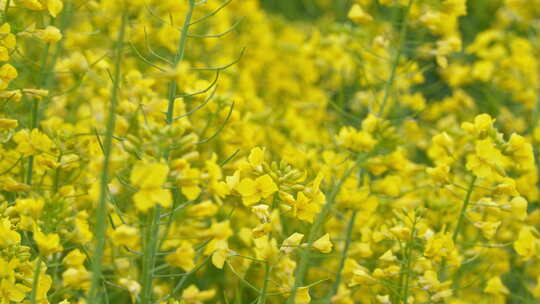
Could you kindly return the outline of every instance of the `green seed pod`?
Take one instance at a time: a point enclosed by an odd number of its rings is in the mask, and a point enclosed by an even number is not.
[[[274,171],[266,162],[264,162],[262,163],[263,171],[267,173]]]
[[[274,161],[272,161],[271,165],[272,171],[279,171],[279,169],[278,164]]]
[[[297,185],[293,185],[292,188],[293,190],[297,191],[301,191],[305,189],[305,186],[300,184],[295,184]]]

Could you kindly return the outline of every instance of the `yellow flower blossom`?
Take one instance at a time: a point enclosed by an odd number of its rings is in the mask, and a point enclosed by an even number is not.
[[[0,298],[4,302],[0,302],[1,303],[18,302],[22,302],[26,296],[27,292],[28,292],[32,289],[20,283],[15,283],[7,279],[2,279],[0,282]]]
[[[493,222],[485,221],[487,222],[481,222],[475,223],[475,226],[481,230],[482,234],[486,239],[490,240],[493,238],[502,222],[499,221]]]
[[[514,248],[517,253],[525,259],[530,259],[537,255],[538,242],[539,242],[538,238],[533,234],[533,227],[525,226],[520,229],[517,239],[514,243]]]
[[[302,220],[306,221],[312,224],[316,216],[319,212],[321,207],[317,202],[312,200],[306,196],[303,192],[298,192],[297,197],[293,202],[293,215],[298,218]]]
[[[196,168],[192,168],[188,165],[187,167],[182,169],[178,177],[181,192],[185,195],[188,200],[194,200],[200,196],[201,190],[200,186],[199,186],[201,174],[200,170]]]
[[[236,186],[236,190],[241,194],[244,205],[249,206],[259,202],[262,199],[267,198],[277,191],[278,189],[272,178],[267,174],[254,179],[248,178],[242,179],[238,185]]]
[[[124,224],[122,224],[113,231],[111,235],[111,239],[116,245],[121,246],[125,246],[130,249],[135,250],[138,248],[140,237],[139,231],[134,227],[129,226]]]
[[[57,17],[60,12],[62,11],[63,7],[63,2],[60,0],[21,0],[21,1],[27,9],[40,11],[41,10],[48,10],[48,11],[52,17]]]
[[[370,285],[374,283],[375,283],[375,278],[369,274],[369,272],[365,267],[358,265],[352,272],[352,277],[350,283],[349,281],[349,286],[352,287],[359,285]]]
[[[265,149],[262,149],[258,147],[252,149],[248,157],[249,163],[255,168],[263,169],[261,168],[262,164],[264,161]]]
[[[295,232],[286,239],[284,240],[280,249],[282,251],[287,254],[291,253],[294,250],[299,246],[304,236],[303,234]]]
[[[261,237],[254,240],[255,249],[256,257],[259,259],[267,261],[270,263],[276,263],[279,256],[279,250],[277,246],[277,242],[275,238],[270,238],[267,234]]]
[[[180,243],[180,244],[174,253],[167,255],[165,259],[169,264],[182,269],[187,272],[191,270],[195,267],[194,259],[195,255],[195,252],[193,248],[189,243],[184,241]]]
[[[351,8],[348,13],[348,18],[352,20],[356,23],[365,23],[373,20],[373,19],[369,14],[365,12],[359,4],[354,4]]]
[[[46,234],[42,232],[38,227],[34,231],[34,239],[38,247],[40,252],[43,256],[47,257],[54,253],[62,251],[64,249],[60,243],[60,237],[57,233]]]
[[[68,287],[72,287],[77,289],[88,290],[90,287],[90,273],[86,269],[82,268],[74,268],[72,267],[67,269],[62,273],[62,277],[64,286]]]
[[[63,262],[67,267],[79,268],[83,266],[84,262],[86,259],[86,255],[84,255],[79,249],[75,249],[71,251],[64,257]]]
[[[517,197],[512,198],[510,202],[511,210],[512,214],[517,218],[520,220],[524,220],[527,216],[528,203],[526,199],[520,196],[515,196]]]
[[[183,291],[182,296],[182,300],[187,304],[201,304],[210,300],[214,297],[216,293],[213,289],[202,291],[198,289],[195,285],[190,285]]]
[[[443,258],[447,258],[450,263],[456,263],[458,262],[453,255],[454,249],[455,251],[454,242],[450,234],[451,233],[440,233],[430,237],[427,241],[426,246],[424,252],[424,256],[431,259],[435,261],[442,261]]]
[[[36,33],[40,40],[41,40],[46,43],[53,43],[57,42],[62,39],[62,34],[59,29],[53,26],[47,26],[45,29],[37,31]]]
[[[488,280],[484,289],[485,294],[486,293],[498,295],[496,294],[509,294],[509,291],[507,287],[503,285],[502,281],[501,281],[500,277],[496,276],[498,277],[493,277]]]
[[[309,287],[299,287],[296,292],[295,298],[294,299],[296,304],[307,304],[311,302],[311,298],[309,292]]]
[[[0,89],[2,90],[7,88],[12,80],[16,78],[17,78],[18,74],[17,70],[11,65],[9,64],[5,64],[0,67]]]
[[[204,253],[207,255],[211,255],[211,259],[212,263],[215,267],[219,269],[223,269],[224,264],[228,257],[229,253],[229,249],[227,241],[218,239],[212,239],[206,247]]]
[[[193,205],[189,207],[187,211],[190,216],[197,218],[209,217],[215,215],[218,210],[218,206],[213,203],[209,200],[207,200],[197,204]]]
[[[353,304],[358,303],[503,303],[521,292],[530,303],[540,296],[540,228],[538,152],[540,145],[539,107],[540,65],[539,0],[479,1],[453,0],[355,0],[342,7],[332,0],[293,1],[119,0],[87,1],[43,0],[0,0],[3,20],[0,25],[0,304],[95,303],[99,302],[181,304],[252,302]],[[518,279],[526,285],[504,283]]]
[[[476,141],[475,149],[476,153],[468,156],[466,167],[470,170],[477,176],[481,178],[488,178],[492,179],[500,177],[508,163],[508,159],[497,149],[490,138]]]
[[[15,35],[11,33],[11,28],[10,24],[6,23],[4,23],[0,28],[0,61],[5,62],[9,60],[10,58],[10,51],[14,48],[16,44],[16,40]]]
[[[312,244],[314,248],[322,253],[330,253],[332,250],[333,245],[331,241],[330,240],[330,236],[328,233],[326,234],[317,240]]]
[[[8,219],[4,218],[5,219],[0,219],[0,248],[4,248],[9,246],[11,245],[18,244],[21,242],[21,238],[20,234],[16,231],[12,229],[12,225],[10,221]]]
[[[139,211],[145,212],[151,208],[156,204],[158,204],[166,208],[170,206],[172,202],[172,197],[170,191],[162,188],[163,184],[166,182],[169,169],[166,165],[158,163],[151,163],[149,164],[138,164],[132,169],[130,180],[133,185],[139,188],[137,192],[133,197],[136,206]]]
[[[462,124],[462,128],[466,131],[470,132],[474,132],[478,134],[484,133],[489,131],[493,128],[493,124],[495,120],[491,118],[491,116],[487,114],[481,114],[477,116],[476,116],[474,120],[474,123],[470,123],[468,122]]]
[[[35,155],[41,153],[45,153],[50,151],[53,147],[53,143],[48,136],[37,129],[30,130],[24,129],[14,134],[13,140],[18,144],[17,149],[19,152],[26,156]]]
[[[339,131],[338,139],[341,145],[346,148],[359,152],[365,152],[371,150],[375,146],[376,142],[374,138],[373,138],[371,134],[365,131],[358,131],[351,127],[344,127]]]

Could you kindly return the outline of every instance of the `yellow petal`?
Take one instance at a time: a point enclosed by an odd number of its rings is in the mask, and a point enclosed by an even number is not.
[[[330,253],[332,250],[333,244],[331,243],[329,234],[328,233],[313,243],[313,247],[319,251],[323,253]]]
[[[61,12],[63,8],[63,4],[61,0],[48,0],[47,3],[47,7],[49,12],[51,16],[56,17]]]
[[[194,186],[184,186],[181,188],[181,192],[185,195],[188,200],[193,200],[197,198],[200,194],[201,193],[201,189],[196,185],[192,185]]]
[[[154,206],[154,203],[151,198],[149,193],[144,191],[139,191],[133,196],[133,200],[137,209],[142,212],[144,213]]]
[[[219,269],[223,269],[224,264],[227,257],[227,252],[224,250],[217,250],[212,254],[212,258],[211,259],[214,266]]]
[[[248,158],[250,164],[254,167],[256,167],[262,164],[264,160],[264,150],[258,147],[252,149]]]
[[[311,299],[310,295],[309,294],[309,288],[307,287],[300,287],[299,289],[298,287],[295,297],[295,303],[298,304],[306,304],[310,303]]]
[[[257,178],[255,181],[257,185],[257,188],[262,192],[262,196],[265,198],[271,195],[277,191],[278,189],[272,178],[267,174]]]
[[[159,204],[160,205],[165,208],[169,208],[171,206],[172,202],[172,197],[170,191],[167,189],[157,189],[152,191],[152,198],[154,202]]]
[[[373,20],[373,19],[369,14],[365,12],[359,4],[354,4],[351,8],[348,14],[348,18],[355,22],[356,23],[363,23],[368,22]]]
[[[250,196],[246,196],[242,198],[242,201],[245,206],[250,206],[254,204],[259,202],[261,199],[262,198],[258,195],[257,194]]]
[[[485,293],[496,294],[508,294],[509,292],[508,287],[504,286],[499,276],[489,279],[484,290]]]
[[[253,196],[256,192],[256,186],[255,181],[249,178],[244,178],[237,186],[236,184],[236,189],[243,197],[246,196]]]
[[[147,164],[140,163],[135,165],[131,173],[130,180],[133,185],[138,187],[142,189],[147,188],[152,188],[161,187],[166,181],[169,169],[167,165],[159,163],[155,163]]]

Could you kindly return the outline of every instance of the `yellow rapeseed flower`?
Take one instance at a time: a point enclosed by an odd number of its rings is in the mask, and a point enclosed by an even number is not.
[[[158,204],[166,208],[170,206],[172,202],[172,197],[170,191],[162,188],[166,181],[169,170],[168,165],[157,163],[148,163],[150,164],[139,163],[133,169],[130,178],[132,184],[138,188],[137,193],[132,197],[138,210],[142,212],[146,212],[156,204]]]
[[[244,205],[250,206],[261,201],[261,199],[267,198],[277,191],[278,189],[272,178],[267,174],[263,175],[254,179],[248,178],[242,179],[238,185],[236,186],[236,190],[241,194]]]

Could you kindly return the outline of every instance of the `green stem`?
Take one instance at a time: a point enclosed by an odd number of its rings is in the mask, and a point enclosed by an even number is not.
[[[172,63],[172,68],[176,68],[182,61],[184,57],[185,51],[186,42],[188,37],[188,32],[192,17],[195,5],[195,0],[189,0],[189,5],[188,9],[181,32],[178,49],[175,55],[174,59]],[[176,81],[172,80],[169,84],[168,100],[167,123],[172,125],[174,113],[174,104],[176,96],[177,86]]]
[[[350,0],[339,0],[341,1],[336,1],[336,16],[338,20],[342,21],[346,21],[347,20],[348,10],[349,6],[350,8]]]
[[[410,275],[412,259],[412,250],[413,248],[412,243],[414,239],[414,236],[416,232],[416,219],[413,225],[412,230],[410,234],[410,237],[407,243],[406,250],[405,248],[406,263],[405,267],[404,274],[403,292],[402,302],[406,304],[408,303],[409,285]]]
[[[464,201],[461,208],[457,224],[452,236],[452,239],[455,243],[459,235],[462,228],[468,206],[469,205],[475,182],[477,178],[476,176],[473,176],[470,183],[465,196]],[[441,265],[439,275],[442,280],[445,280],[447,276],[446,270],[447,266],[447,261],[448,260],[444,259]],[[459,276],[459,268],[458,271],[454,276]],[[459,278],[454,277],[454,283]]]
[[[470,184],[468,189],[461,209],[456,227],[453,233],[452,238],[454,242],[456,241],[462,227],[465,217],[466,210],[467,210],[474,187],[475,182],[477,178],[475,175],[471,180]]]
[[[36,258],[36,267],[33,278],[32,289],[30,296],[30,303],[32,304],[36,304],[37,296],[37,291],[39,284],[39,278],[41,270],[42,262],[40,258]]]
[[[147,232],[145,242],[146,246],[143,255],[142,283],[141,296],[141,304],[148,304],[152,303],[152,291],[153,275],[155,263],[155,258],[157,249],[158,241],[159,223],[160,211],[160,207],[156,206],[152,215],[148,215],[147,228]]]
[[[164,230],[165,232],[161,241],[158,241],[159,235],[159,224],[161,216],[161,210],[159,206],[156,206],[154,216],[149,217],[148,230],[146,241],[146,246],[143,259],[142,287],[141,298],[141,304],[152,303],[152,294],[153,274],[155,263],[156,252],[167,237],[174,214],[171,213]],[[189,4],[182,30],[180,35],[178,48],[172,63],[172,69],[176,68],[184,58],[186,42],[188,37],[188,31],[195,6],[195,0],[189,0]],[[172,125],[174,121],[174,106],[176,97],[177,85],[173,79],[169,84],[168,99],[168,107],[166,117],[166,121],[168,125]],[[164,160],[169,161],[170,153],[169,148],[163,152]],[[174,204],[173,209],[177,204],[177,189],[174,189],[173,193]]]
[[[159,233],[159,225],[161,214],[160,206],[156,206],[153,216],[149,216],[148,230],[143,260],[141,304],[152,303],[152,293],[153,275],[156,253],[160,246],[164,240],[158,241]],[[195,0],[189,0],[189,5],[181,32],[179,42],[178,48],[172,63],[172,69],[176,68],[184,58],[186,42],[188,37],[188,31],[191,21],[195,5]],[[168,125],[172,125],[174,120],[174,106],[176,97],[177,85],[173,79],[169,84],[168,99],[168,108],[166,116],[166,121]],[[173,215],[172,213],[166,224],[164,238],[166,238],[172,222]],[[163,154],[166,161],[169,161],[170,151],[167,149]],[[174,207],[176,207],[176,191],[174,191]]]
[[[10,0],[7,0],[5,4],[4,11],[4,22],[7,22],[8,11],[10,4]]]
[[[61,166],[58,166],[55,171],[55,173],[53,183],[53,190],[55,194],[58,193],[58,190],[60,182]],[[64,154],[60,153],[57,159],[57,162],[60,163],[63,156],[63,155]]]
[[[47,44],[41,59],[40,75],[38,83],[43,89],[48,91],[53,83],[54,77],[46,77],[53,71],[60,53],[63,47],[63,38],[58,44],[56,49],[53,53],[49,65],[47,65],[47,60],[49,56],[51,45]],[[35,99],[32,105],[31,120],[30,124],[32,129],[39,127],[40,108],[39,105],[40,99]],[[63,13],[59,29],[63,33],[68,24],[68,20],[72,13],[71,2],[68,1]],[[34,156],[29,156],[27,165],[26,182],[28,185],[32,185],[33,170]],[[47,106],[50,100],[50,93],[48,96],[44,97],[43,104]],[[9,0],[6,3],[5,12],[7,15],[7,10],[10,2]]]
[[[123,55],[123,46],[126,26],[128,21],[128,16],[126,12],[123,12],[121,24],[115,48],[116,53],[115,66],[112,91],[111,92],[111,100],[109,108],[109,113],[104,141],[103,153],[104,153],[100,179],[100,191],[98,205],[96,213],[96,226],[95,237],[96,241],[92,266],[92,281],[88,299],[88,303],[100,303],[99,288],[101,286],[102,268],[102,262],[105,246],[106,220],[107,219],[106,200],[109,176],[110,158],[113,146],[112,143],[116,120],[116,111],[118,100],[118,95],[121,72],[121,67]]]
[[[163,231],[163,238],[159,241],[158,245],[158,249],[161,248],[167,237],[170,231],[171,227],[175,214],[174,209],[175,211],[179,204],[178,200],[179,196],[179,192],[178,187],[173,187],[175,188],[171,189],[173,198],[173,203],[171,207],[171,212],[168,218]],[[160,215],[160,219],[162,217],[161,213]]]
[[[345,245],[342,252],[338,269],[335,280],[332,287],[331,291],[328,297],[330,300],[338,292],[341,281],[341,274],[344,267],[352,239],[352,234],[356,218],[358,211],[354,210],[352,213],[346,229]]]
[[[455,229],[452,236],[452,239],[455,243],[461,231],[465,217],[466,212],[468,207],[473,190],[475,182],[477,178],[476,176],[473,176],[469,185],[467,189],[466,195],[460,211],[458,221]],[[447,266],[447,261],[445,258],[442,262],[439,273],[439,277],[443,280],[445,280],[447,276],[446,270]],[[454,281],[456,281],[457,277],[454,277]],[[458,275],[459,271],[458,272],[454,275]]]
[[[50,90],[55,80],[55,77],[52,77],[52,73],[61,54],[64,48],[65,39],[61,39],[61,40],[57,42],[55,50],[50,59],[49,65],[50,69],[47,73],[42,73],[40,83],[45,90]],[[60,22],[59,29],[61,33],[65,35],[65,31],[69,24],[73,13],[72,1],[66,1],[65,4]],[[51,100],[51,94],[47,95],[49,96],[44,97],[43,106],[39,109],[38,116],[46,110]]]
[[[384,110],[388,101],[390,94],[392,88],[395,81],[397,75],[397,71],[404,47],[407,34],[407,26],[410,9],[414,0],[409,0],[408,6],[406,7],[401,26],[400,33],[399,42],[392,64],[390,77],[387,82],[385,88],[383,100],[380,108],[378,113],[378,117],[384,115]]]
[[[290,295],[287,301],[288,304],[294,304],[297,290],[300,287],[304,284],[304,279],[309,267],[309,261],[311,258],[311,248],[313,243],[319,235],[319,231],[326,219],[329,212],[333,206],[343,184],[357,166],[367,158],[367,154],[359,154],[355,164],[346,170],[340,180],[336,184],[321,211],[318,215],[309,232],[308,237],[307,248],[300,251],[300,261],[295,274],[295,282]]]
[[[36,98],[32,101],[32,105],[30,121],[30,131],[38,127],[39,123],[39,100],[40,99]],[[47,44],[42,54],[40,72],[41,75],[39,83],[41,84],[41,80],[47,68],[47,59],[49,55],[50,45],[51,44]],[[28,159],[26,177],[26,184],[31,185],[33,176],[33,169],[34,157],[32,154]]]
[[[263,285],[261,292],[261,294],[257,302],[257,304],[262,304],[266,303],[266,300],[268,295],[267,293],[268,289],[269,277],[271,272],[271,268],[272,268],[268,262],[266,262],[265,265],[265,273]]]

